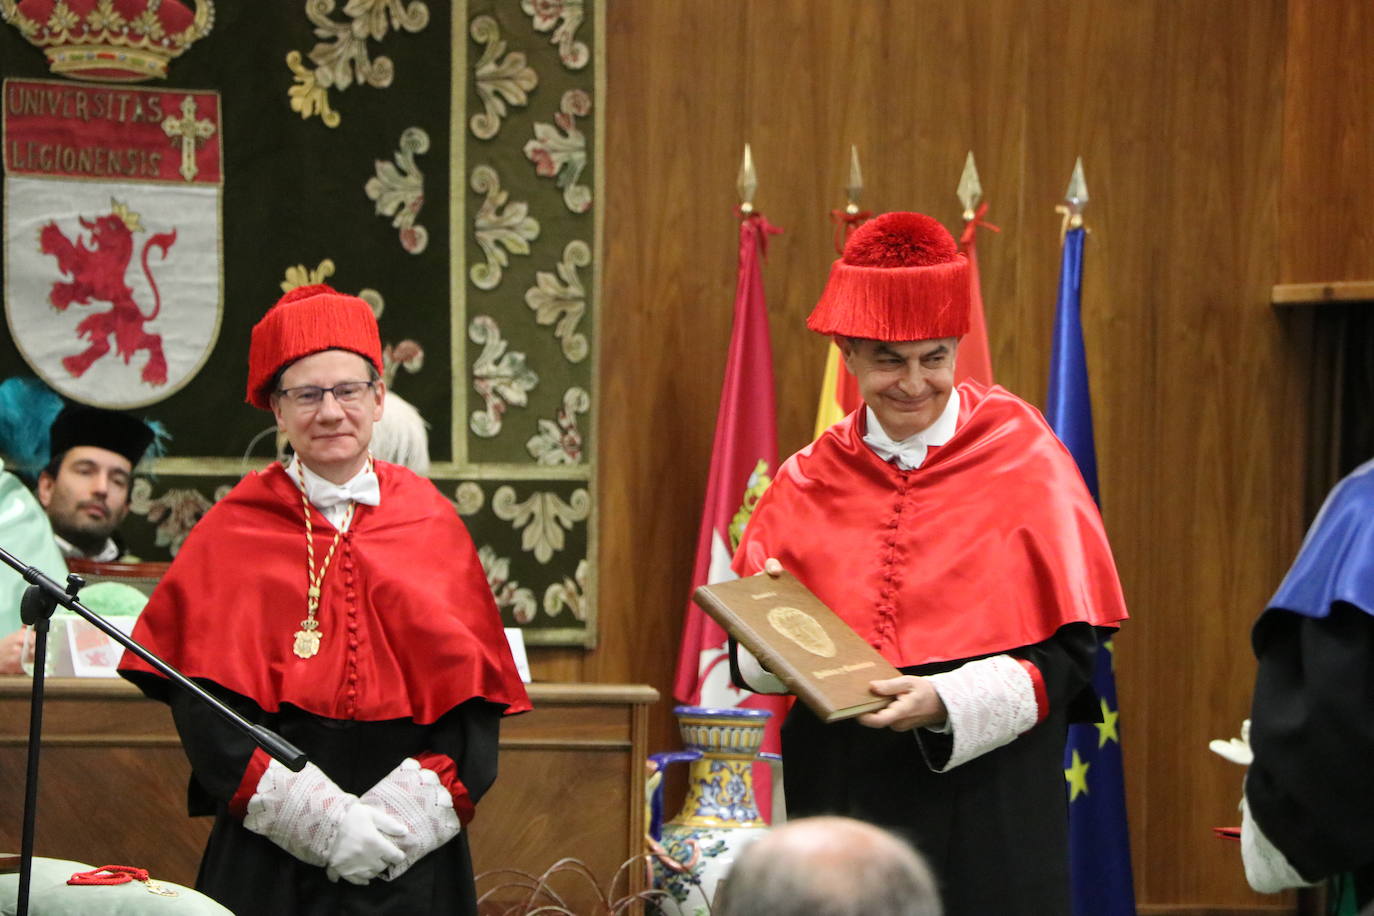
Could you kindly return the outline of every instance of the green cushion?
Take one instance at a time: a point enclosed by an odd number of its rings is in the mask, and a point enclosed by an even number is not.
[[[106,580],[92,583],[83,588],[78,595],[79,600],[89,608],[102,616],[119,616],[138,617],[148,600],[148,595],[135,587],[124,583]],[[60,614],[77,617],[69,611],[60,610]]]
[[[67,885],[67,881],[73,874],[94,870],[95,866],[64,860],[36,857],[33,864],[29,911],[34,916],[134,916],[138,914],[163,914],[181,916],[226,916],[230,911],[197,891],[154,878],[154,883],[177,896],[166,896],[152,893],[144,883],[135,881],[117,885]],[[11,874],[0,874],[0,916],[15,916],[19,878],[18,872]]]

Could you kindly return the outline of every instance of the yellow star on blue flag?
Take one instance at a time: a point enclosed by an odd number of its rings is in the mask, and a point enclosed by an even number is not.
[[[1072,763],[1070,767],[1064,770],[1065,779],[1069,786],[1070,796],[1070,802],[1076,799],[1079,794],[1087,795],[1089,791],[1087,783],[1087,773],[1091,765],[1081,760],[1078,751],[1074,750],[1072,754]]]
[[[1106,745],[1109,740],[1119,742],[1119,737],[1117,733],[1117,721],[1119,717],[1119,712],[1111,709],[1104,697],[1100,702],[1103,722],[1094,723],[1099,733],[1098,746],[1100,748]]]

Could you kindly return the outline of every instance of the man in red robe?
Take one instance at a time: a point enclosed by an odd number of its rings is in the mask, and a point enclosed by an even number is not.
[[[872,683],[873,692],[895,697],[887,709],[828,726],[797,703],[782,728],[788,816],[837,814],[863,818],[905,835],[932,862],[949,914],[1069,913],[1066,797],[1061,761],[1068,722],[1090,718],[1098,708],[1090,689],[1091,668],[1100,636],[1127,616],[1099,513],[1071,457],[1035,409],[998,386],[952,382],[959,338],[968,331],[968,261],[939,222],[917,213],[889,213],[867,224],[852,235],[807,326],[835,339],[866,403],[784,464],[749,520],[733,564],[740,576],[788,569],[904,673],[901,677]],[[736,666],[737,679],[756,690],[777,691],[782,685],[740,648]]]
[[[169,702],[192,768],[190,813],[217,816],[196,886],[238,913],[476,913],[471,861],[464,827],[495,775],[500,718],[529,709],[483,569],[460,518],[431,483],[398,466],[372,459],[367,448],[385,398],[378,327],[366,302],[316,285],[287,293],[253,329],[247,398],[253,405],[272,411],[295,451],[293,460],[247,476],[196,525],[142,615],[133,636],[258,724],[271,728],[306,752],[311,762],[298,774],[285,768],[136,657],[125,655],[120,671],[152,697]]]

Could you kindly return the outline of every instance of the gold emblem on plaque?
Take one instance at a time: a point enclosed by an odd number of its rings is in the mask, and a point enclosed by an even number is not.
[[[810,653],[823,658],[832,658],[838,654],[834,643],[821,625],[809,614],[797,608],[785,606],[776,606],[768,612],[767,619],[773,629]]]

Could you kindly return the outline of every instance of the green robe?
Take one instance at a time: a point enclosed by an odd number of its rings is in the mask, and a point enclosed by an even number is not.
[[[3,470],[3,461],[0,461],[0,546],[24,564],[36,566],[48,576],[63,583],[68,572],[65,562],[57,546],[46,514],[33,495],[18,477]],[[28,584],[21,575],[6,565],[0,563],[0,638],[20,628],[20,602]]]

